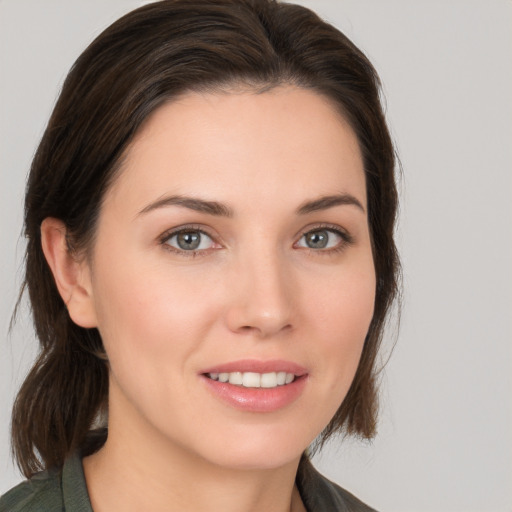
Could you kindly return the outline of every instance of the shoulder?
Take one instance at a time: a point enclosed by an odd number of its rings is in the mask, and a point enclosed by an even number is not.
[[[364,503],[352,494],[326,478],[318,472],[307,458],[303,458],[300,463],[297,483],[300,493],[308,512],[376,512],[374,509]]]
[[[64,510],[60,475],[56,472],[51,472],[45,471],[35,475],[29,480],[23,482],[10,490],[0,498],[0,512],[59,512]]]

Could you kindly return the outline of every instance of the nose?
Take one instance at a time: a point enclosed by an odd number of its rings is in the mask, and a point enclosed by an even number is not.
[[[243,258],[233,270],[228,286],[230,295],[229,305],[226,317],[229,329],[234,332],[252,334],[260,338],[267,338],[293,328],[296,291],[285,261],[277,254],[261,254],[261,252],[249,258]]]

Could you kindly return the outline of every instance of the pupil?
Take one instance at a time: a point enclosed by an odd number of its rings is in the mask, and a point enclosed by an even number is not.
[[[194,250],[199,246],[200,242],[200,234],[196,232],[186,232],[178,234],[177,241],[180,248],[184,250]]]
[[[316,231],[307,234],[306,237],[307,245],[311,248],[325,248],[327,244],[328,240],[328,235],[326,231]]]

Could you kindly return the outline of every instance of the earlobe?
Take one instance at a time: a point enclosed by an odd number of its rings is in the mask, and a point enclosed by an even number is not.
[[[97,327],[89,267],[86,261],[80,260],[70,252],[66,238],[66,227],[61,220],[53,218],[45,218],[41,225],[41,237],[42,249],[52,273],[59,292],[68,310],[71,319],[78,325],[85,328]]]

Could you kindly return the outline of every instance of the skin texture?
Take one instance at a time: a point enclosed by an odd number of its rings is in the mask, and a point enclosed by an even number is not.
[[[66,252],[63,224],[55,219],[46,219],[42,226],[43,247],[73,321],[82,326],[99,328],[110,363],[109,436],[104,448],[83,462],[94,511],[121,510],[178,510],[273,511],[302,510],[294,480],[300,455],[327,424],[343,400],[353,379],[373,312],[375,278],[366,211],[365,178],[356,135],[326,99],[316,93],[284,85],[261,94],[240,90],[207,94],[189,93],[157,110],[144,125],[129,150],[120,174],[105,196],[90,257],[78,259]],[[208,389],[203,372],[217,365],[247,359],[260,361],[281,360],[296,363],[306,370],[302,392],[285,406],[271,412],[245,411],[226,403]],[[230,216],[197,211],[186,206],[160,202],[171,195],[221,203]],[[171,230],[184,227],[204,232],[197,252],[181,250]],[[341,204],[298,213],[304,203],[339,194],[351,196],[352,204]],[[309,248],[304,233],[320,231],[329,238],[328,248]]]

